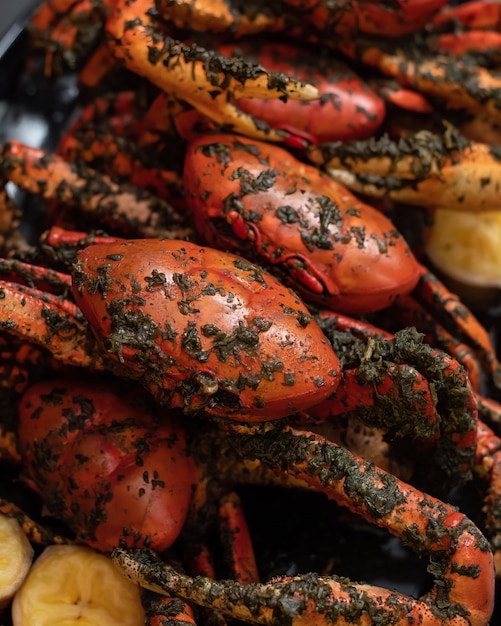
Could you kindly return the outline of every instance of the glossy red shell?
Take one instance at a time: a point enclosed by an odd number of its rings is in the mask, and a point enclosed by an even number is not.
[[[244,421],[272,420],[311,407],[331,394],[338,385],[339,362],[326,338],[299,298],[273,277],[256,266],[236,256],[186,242],[150,240],[129,241],[88,247],[78,255],[73,278],[76,300],[118,373],[139,379],[161,403],[191,411],[203,410],[209,414]]]
[[[373,0],[356,0],[353,4],[358,28],[364,33],[387,37],[398,37],[416,32],[430,22],[435,15],[449,0],[397,0],[391,3],[384,3]]]
[[[302,11],[306,22],[310,22],[325,35],[330,34],[333,38],[340,35],[346,38],[355,38],[362,33],[386,37],[398,37],[415,32],[430,22],[434,15],[443,6],[447,4],[449,0],[395,0],[382,2],[378,0],[347,0],[343,2],[330,2],[326,0],[285,0],[286,3]]]
[[[332,58],[321,60],[319,54],[284,44],[242,42],[221,47],[219,51],[227,56],[242,56],[265,67],[269,71],[280,71],[299,80],[312,84],[320,91],[321,99],[303,102],[295,100],[264,100],[257,98],[239,98],[235,103],[238,108],[269,124],[273,128],[282,128],[294,133],[310,135],[319,142],[368,138],[381,126],[385,116],[385,105],[383,100],[359,77],[342,62]]]
[[[171,420],[159,423],[146,413],[140,403],[123,400],[124,390],[100,386],[96,381],[83,383],[61,380],[39,383],[28,390],[23,397],[20,406],[19,446],[28,476],[42,496],[52,514],[59,516],[76,532],[80,540],[101,551],[110,551],[118,545],[147,546],[161,553],[177,539],[187,517],[193,485],[199,480],[198,471],[191,457],[186,455],[184,431]]]
[[[319,303],[322,307],[350,314],[366,313],[387,307],[401,294],[407,294],[415,287],[420,275],[420,269],[407,244],[391,222],[380,212],[358,200],[353,194],[311,166],[303,164],[286,151],[276,146],[232,135],[215,134],[199,138],[189,146],[185,160],[184,179],[187,202],[193,212],[195,228],[211,246],[234,251],[276,269],[307,300]]]

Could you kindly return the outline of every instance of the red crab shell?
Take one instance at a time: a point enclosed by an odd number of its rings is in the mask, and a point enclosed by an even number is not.
[[[186,242],[150,240],[135,240],[87,247],[78,255],[74,275],[74,292],[78,305],[89,322],[102,346],[122,374],[140,379],[160,402],[190,410],[202,409],[213,415],[247,421],[258,421],[275,419],[313,406],[334,392],[339,380],[339,362],[326,338],[300,299],[273,277],[242,258]]]
[[[319,100],[308,101],[290,100],[284,102],[278,99],[266,100],[255,98],[240,98],[235,103],[238,108],[266,122],[273,128],[282,128],[294,133],[311,135],[317,142],[340,141],[367,138],[373,135],[381,125],[385,116],[385,102],[345,64],[336,58],[330,58],[326,61],[319,59],[319,53],[280,43],[244,42],[221,46],[218,51],[227,56],[244,56],[274,72],[280,71],[314,85],[322,96]]]
[[[214,134],[199,138],[189,145],[185,160],[184,175],[187,202],[193,212],[195,227],[210,245],[235,252],[277,268],[284,277],[292,276],[291,284],[306,300],[319,303],[322,307],[348,314],[363,314],[387,307],[401,294],[407,294],[415,287],[420,275],[420,268],[405,241],[390,221],[380,212],[359,200],[349,191],[311,166],[304,164],[279,147],[235,135]]]
[[[79,539],[102,551],[110,551],[120,543],[132,546],[148,545],[158,551],[167,549],[178,536],[187,517],[193,485],[200,479],[193,460],[186,455],[184,431],[171,419],[158,424],[139,402],[124,401],[124,390],[116,389],[115,396],[95,382],[59,381],[43,381],[28,389],[20,402],[19,448],[24,459],[27,476],[35,489],[41,493],[51,513],[60,517],[78,533]]]

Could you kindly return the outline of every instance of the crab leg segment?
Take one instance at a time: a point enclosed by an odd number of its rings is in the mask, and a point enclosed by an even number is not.
[[[497,210],[499,206],[499,189],[501,173],[501,159],[497,149],[486,144],[470,142],[453,130],[447,130],[442,137],[425,131],[396,142],[384,138],[343,143],[339,142],[325,144],[310,149],[309,157],[317,166],[323,166],[334,179],[355,191],[377,197],[386,197],[396,201],[438,209],[443,208],[459,211]]]
[[[71,539],[56,534],[49,528],[41,525],[32,519],[13,503],[1,498],[0,499],[0,513],[16,519],[21,526],[23,531],[30,542],[46,545],[53,544],[68,544],[73,543]]]
[[[0,280],[0,296],[1,300],[0,317],[0,328],[15,336],[26,339],[30,342],[49,349],[54,358],[68,364],[101,369],[101,361],[98,355],[85,349],[95,345],[91,334],[85,325],[72,315],[65,304],[59,306],[54,297],[34,288],[30,288]]]
[[[54,26],[65,14],[69,13],[75,4],[75,0],[48,0],[40,4],[40,6],[33,16],[30,23],[30,30],[32,34],[40,38],[47,37],[47,31],[50,31]]]
[[[44,290],[50,290],[51,293],[59,293],[62,295],[68,295],[71,291],[71,280],[70,276],[49,268],[41,267],[22,262],[16,259],[8,259],[0,258],[0,274],[11,280],[22,283],[30,287],[37,287]]]
[[[185,203],[183,197],[182,182],[179,174],[168,169],[168,164],[144,165],[140,154],[131,140],[113,135],[113,130],[107,129],[97,129],[93,127],[77,129],[65,137],[60,146],[60,155],[72,162],[83,162],[102,171],[107,175],[126,181],[139,188],[154,192],[160,199],[175,205],[177,209],[183,208]],[[173,153],[181,160],[178,150],[172,149]]]
[[[311,100],[319,97],[318,90],[313,86],[288,78],[282,73],[269,74],[260,66],[249,64],[242,60],[231,59],[208,51],[195,44],[189,46],[164,34],[158,19],[151,13],[151,0],[118,0],[107,22],[107,30],[112,42],[115,55],[123,60],[126,67],[144,77],[174,97],[188,102],[202,113],[218,124],[224,124],[238,132],[255,137],[277,141],[286,137],[287,133],[271,130],[263,123],[237,109],[230,101],[239,97],[284,98]]]
[[[440,324],[412,297],[402,297],[394,307],[396,313],[395,318],[400,326],[416,326],[425,336],[426,342],[437,346],[462,364],[466,369],[471,386],[475,390],[479,389],[481,382],[481,375],[480,364],[473,348],[464,343]]]
[[[65,138],[74,134],[76,130],[91,128],[108,131],[114,138],[118,137],[132,139],[136,138],[143,132],[144,122],[142,117],[146,107],[144,90],[132,91],[126,90],[117,92],[111,92],[95,98],[92,102],[86,105],[79,116],[67,131],[60,143],[58,153],[62,152],[61,144],[64,144]]]
[[[462,339],[475,353],[487,372],[492,376],[493,383],[499,388],[501,384],[501,365],[498,360],[495,349],[485,328],[467,307],[462,303],[457,295],[452,293],[431,273],[422,265],[422,275],[412,295],[448,327],[452,329],[453,336]],[[412,306],[411,297],[404,296],[401,303],[397,303],[397,310],[404,309],[408,302]],[[455,355],[459,359],[459,354]]]
[[[136,234],[141,232],[143,236],[160,237],[167,237],[174,227],[182,225],[183,219],[169,204],[138,188],[114,183],[110,178],[82,165],[70,164],[56,154],[46,153],[42,150],[29,147],[17,142],[9,142],[0,151],[0,174],[31,193],[41,194],[45,197],[79,208],[84,213],[110,227]]]
[[[232,578],[243,583],[256,582],[260,580],[250,533],[240,499],[233,491],[222,497],[219,508],[219,515],[221,528],[222,546],[226,553],[226,560],[231,563]]]
[[[450,506],[423,493],[317,435],[287,429],[279,432],[274,430],[258,435],[232,437],[231,445],[247,461],[255,461],[266,466],[279,476],[287,476],[324,493],[330,498],[373,523],[400,537],[418,553],[427,552],[433,560],[435,584],[431,591],[418,600],[393,591],[364,584],[353,583],[341,578],[322,578],[315,574],[274,580],[265,584],[242,585],[232,581],[214,581],[204,577],[191,578],[162,563],[157,556],[147,551],[128,551],[117,549],[112,555],[117,565],[131,580],[159,593],[174,594],[203,606],[211,606],[229,616],[256,624],[304,626],[311,625],[390,623],[396,625],[407,626],[411,623],[433,626],[486,626],[493,611],[494,576],[493,559],[487,541],[470,520]]]
[[[460,24],[462,27],[472,29],[483,29],[492,30],[499,29],[501,25],[501,4],[496,0],[473,0],[457,6],[446,6],[432,19],[432,26],[440,26],[447,23]]]
[[[153,593],[147,590],[143,590],[141,597],[141,601],[145,612],[145,626],[197,626],[195,619],[194,613],[189,604],[178,598],[173,598]]]
[[[291,20],[291,16],[285,14],[281,3],[234,3],[229,0],[213,0],[208,3],[203,0],[155,0],[156,7],[163,19],[173,23],[180,28],[188,28],[196,31],[216,33],[226,33],[231,32],[234,37],[265,32],[281,31],[285,30]],[[262,4],[263,10],[259,10],[258,4]],[[244,13],[247,8],[249,10],[248,14]]]
[[[385,430],[390,440],[411,436],[427,449],[432,445],[434,449],[434,458],[443,480],[446,474],[452,485],[469,475],[473,459],[476,433],[477,409],[475,398],[463,367],[445,353],[422,342],[424,337],[411,328],[400,331],[390,338],[381,337],[382,331],[376,330],[377,335],[367,340],[355,327],[351,329],[349,317],[336,317],[325,310],[317,319],[337,354],[344,354],[343,377],[334,395],[308,410],[308,415],[316,421],[347,413],[358,416],[364,424]]]
[[[475,116],[485,112],[493,122],[500,122],[500,96],[501,78],[480,66],[472,66],[453,55],[445,55],[431,58],[422,53],[417,46],[406,47],[405,45],[388,47],[384,50],[369,43],[343,44],[339,47],[350,57],[378,70],[385,75],[393,77],[404,87],[414,89],[443,103],[447,109],[467,111]]]
[[[478,425],[476,463],[478,474],[487,478],[489,486],[485,499],[486,527],[493,549],[497,576],[501,578],[501,496],[501,439],[485,424],[479,421]]]

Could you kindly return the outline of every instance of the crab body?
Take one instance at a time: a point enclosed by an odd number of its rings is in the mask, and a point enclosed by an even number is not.
[[[379,212],[363,203],[341,186],[335,184],[316,169],[301,163],[283,149],[237,136],[215,134],[190,143],[185,161],[184,178],[188,203],[193,212],[195,227],[211,245],[231,249],[276,268],[308,299],[340,312],[361,313],[387,307],[400,294],[409,293],[416,285],[421,271],[406,243],[390,221]]]
[[[110,551],[115,545],[149,545],[159,552],[169,547],[177,537],[187,517],[192,487],[198,480],[197,469],[192,459],[185,454],[186,443],[183,429],[173,420],[158,422],[138,393],[127,396],[117,384],[107,386],[89,382],[60,380],[40,383],[29,388],[20,403],[19,422],[19,446],[30,483],[43,497],[51,513],[67,523],[77,532],[79,540],[102,551]]]
[[[108,355],[133,376],[142,379],[162,403],[227,417],[233,414],[241,420],[270,419],[302,410],[331,394],[338,384],[339,363],[329,344],[301,301],[273,277],[241,258],[185,242],[149,240],[132,240],[113,244],[86,247],[78,256],[73,277],[75,298]]]

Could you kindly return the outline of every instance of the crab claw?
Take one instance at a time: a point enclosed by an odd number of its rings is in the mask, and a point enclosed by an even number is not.
[[[262,66],[250,64],[241,59],[230,59],[194,44],[187,45],[170,37],[162,28],[161,21],[151,13],[151,0],[118,0],[107,21],[107,28],[115,55],[124,61],[126,67],[143,76],[173,97],[186,101],[217,124],[222,124],[236,131],[254,137],[277,141],[285,139],[289,133],[271,129],[261,121],[239,110],[231,101],[244,97],[257,97],[265,99],[286,99],[311,100],[319,97],[319,91],[311,85],[289,78],[282,73],[268,73]]]

